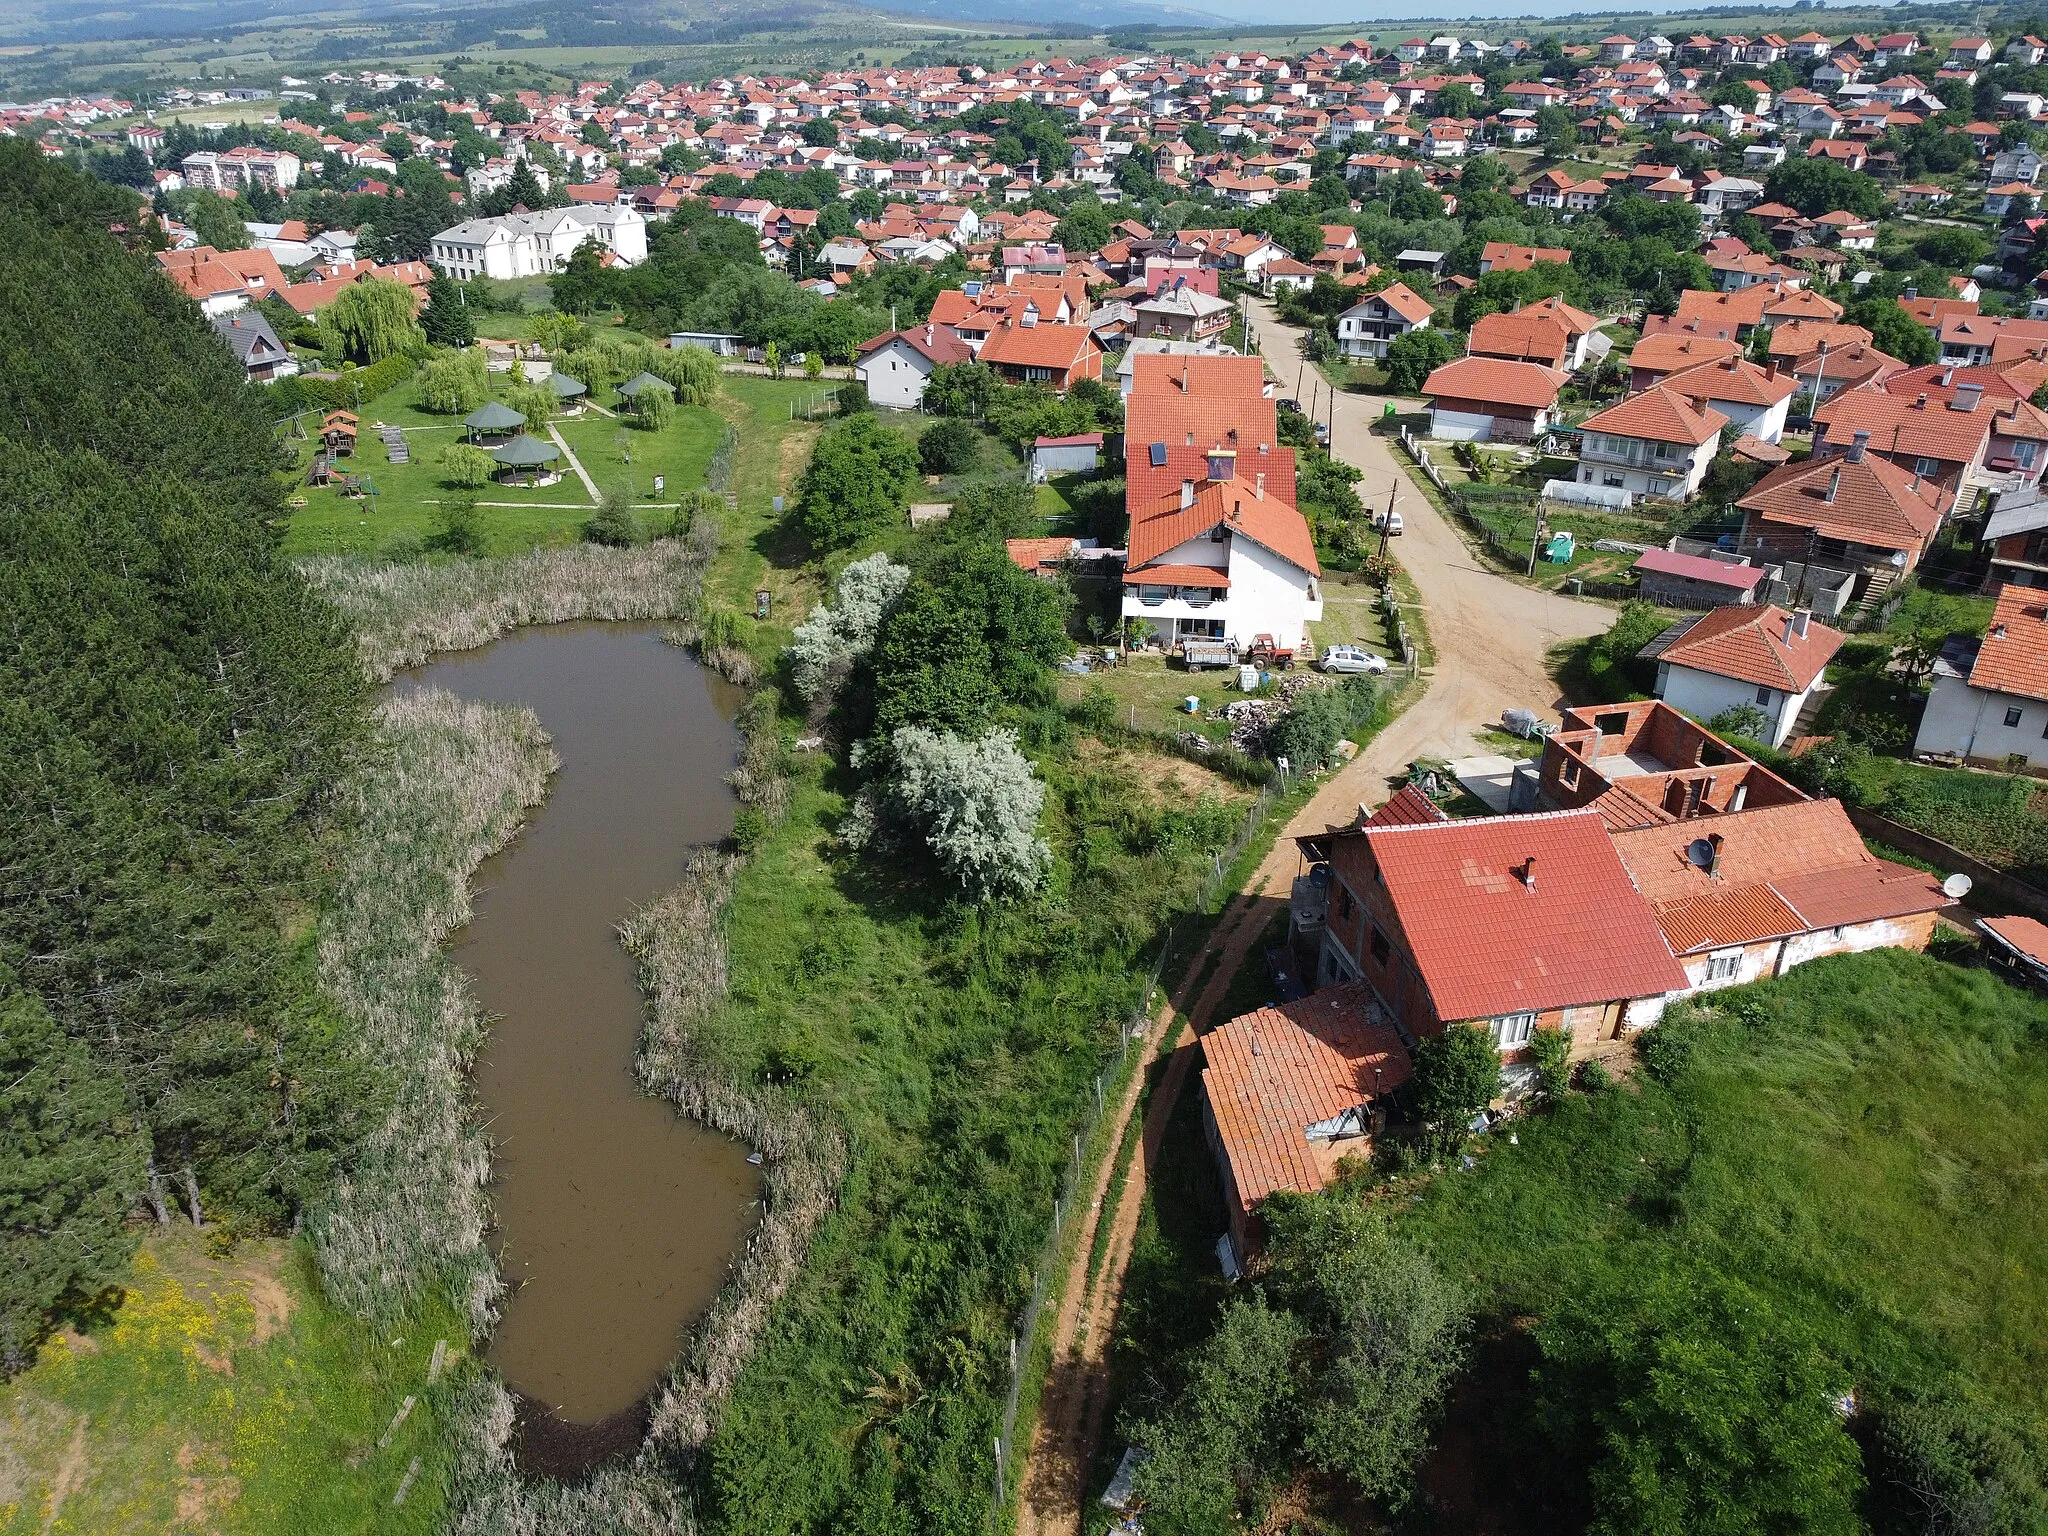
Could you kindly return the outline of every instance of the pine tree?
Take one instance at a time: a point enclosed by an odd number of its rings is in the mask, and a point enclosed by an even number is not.
[[[467,347],[475,339],[469,311],[459,284],[445,276],[436,276],[429,285],[428,303],[419,320],[428,341],[438,345],[454,347]]]

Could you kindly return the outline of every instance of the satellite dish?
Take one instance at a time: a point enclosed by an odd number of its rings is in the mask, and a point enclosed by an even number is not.
[[[1699,838],[1692,841],[1687,847],[1686,856],[1691,864],[1703,870],[1711,869],[1714,858],[1714,848],[1707,838]]]
[[[1956,873],[1947,877],[1942,884],[1943,893],[1953,900],[1960,900],[1970,892],[1974,883],[1968,875],[1961,873]]]

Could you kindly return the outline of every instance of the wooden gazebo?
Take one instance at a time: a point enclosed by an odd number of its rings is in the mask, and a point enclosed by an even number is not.
[[[501,483],[540,486],[556,483],[562,477],[554,465],[562,452],[552,444],[522,432],[490,451],[499,468],[496,474]]]
[[[525,416],[499,401],[490,401],[463,419],[472,443],[503,443],[520,433],[526,424]]]

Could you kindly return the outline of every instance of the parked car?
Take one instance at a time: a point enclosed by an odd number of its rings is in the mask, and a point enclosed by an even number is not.
[[[1333,645],[1325,649],[1318,664],[1321,670],[1331,673],[1349,673],[1384,674],[1389,668],[1385,658],[1357,646]]]
[[[1289,398],[1283,398],[1276,401],[1276,408],[1280,411],[1298,415],[1302,413],[1299,401]]]
[[[1383,528],[1390,537],[1402,535],[1404,528],[1403,517],[1397,510],[1378,515],[1374,520],[1375,526]]]

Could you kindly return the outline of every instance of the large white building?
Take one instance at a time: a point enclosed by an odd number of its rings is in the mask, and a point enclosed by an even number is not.
[[[428,258],[446,274],[463,281],[480,275],[500,279],[522,278],[559,271],[586,240],[595,239],[622,265],[634,266],[647,257],[646,220],[638,211],[627,205],[578,205],[539,212],[470,220],[435,235]]]

